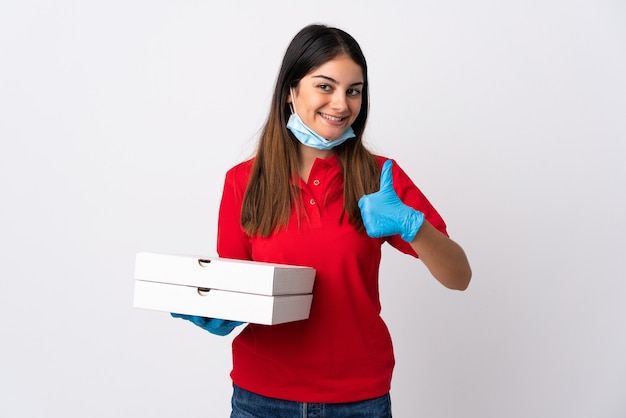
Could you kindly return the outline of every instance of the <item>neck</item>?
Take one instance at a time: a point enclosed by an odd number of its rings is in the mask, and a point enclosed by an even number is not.
[[[304,145],[299,142],[298,153],[299,165],[298,169],[301,177],[305,182],[308,182],[308,178],[312,167],[316,159],[325,159],[335,154],[333,150],[321,150]]]

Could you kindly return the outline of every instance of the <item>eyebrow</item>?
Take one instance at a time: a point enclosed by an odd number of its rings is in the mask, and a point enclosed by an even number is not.
[[[321,78],[327,80],[336,84],[339,84],[339,82],[332,78],[328,76],[322,75],[312,75],[311,78]],[[349,85],[351,86],[364,85],[364,82],[362,81],[358,81],[360,82],[356,82]]]

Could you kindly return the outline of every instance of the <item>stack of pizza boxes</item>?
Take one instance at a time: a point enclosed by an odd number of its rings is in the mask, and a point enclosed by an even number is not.
[[[238,260],[215,257],[205,257],[145,252],[136,254],[135,268],[134,307],[162,311],[268,325],[272,325],[307,319],[310,311],[315,273],[313,268],[307,267]]]

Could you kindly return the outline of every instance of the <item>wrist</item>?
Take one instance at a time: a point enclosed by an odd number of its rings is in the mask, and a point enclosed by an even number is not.
[[[404,219],[403,226],[403,231],[401,234],[401,238],[409,243],[412,242],[422,225],[424,221],[424,214],[421,212],[407,206],[407,213]]]

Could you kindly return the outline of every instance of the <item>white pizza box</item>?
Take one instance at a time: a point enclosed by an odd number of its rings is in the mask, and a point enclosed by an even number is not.
[[[212,289],[205,289],[191,286],[136,280],[134,291],[134,307],[176,313],[216,318],[267,325],[272,325],[307,319],[309,315],[312,299],[312,294],[272,296]]]
[[[272,296],[279,295],[295,295],[312,293],[315,275],[315,269],[307,267],[239,260],[216,257],[201,257],[197,256],[142,252],[136,254],[135,267],[135,279],[139,280],[182,285],[208,289],[215,289]]]

